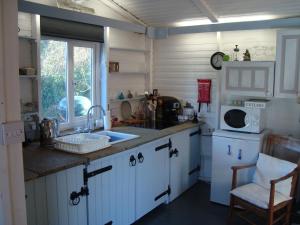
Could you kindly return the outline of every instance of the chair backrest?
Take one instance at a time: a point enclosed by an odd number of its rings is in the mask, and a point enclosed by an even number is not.
[[[286,175],[293,171],[296,167],[297,169],[297,164],[292,163],[287,161],[278,159],[262,153],[260,153],[259,156],[256,166],[256,170],[254,174],[253,181],[253,183],[255,183],[266,188],[270,189],[270,181],[274,179],[277,179]],[[280,182],[276,184],[275,189],[278,192],[286,196],[290,196],[291,188],[292,178]]]

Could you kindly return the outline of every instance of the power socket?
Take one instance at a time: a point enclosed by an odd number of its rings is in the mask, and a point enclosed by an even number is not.
[[[24,142],[25,141],[24,128],[24,123],[21,121],[13,121],[15,122],[10,122],[4,123],[1,125],[0,134],[0,144],[5,145],[20,143]]]

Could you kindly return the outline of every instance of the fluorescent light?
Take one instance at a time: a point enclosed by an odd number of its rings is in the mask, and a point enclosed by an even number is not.
[[[218,17],[219,23],[226,23],[239,22],[254,21],[258,21],[274,19],[277,18],[273,15],[243,15],[239,16],[235,16],[225,17]]]
[[[252,21],[258,21],[274,19],[277,17],[273,15],[264,14],[266,15],[249,15],[231,16],[227,16],[219,17],[218,20],[219,22],[216,24],[225,23],[241,22]],[[194,19],[179,21],[174,23],[174,26],[181,27],[188,26],[192,26],[203,25],[214,24],[208,19],[202,18],[200,19]]]
[[[202,25],[211,24],[212,22],[208,19],[192,19],[190,20],[185,20],[177,22],[174,23],[174,25],[178,27],[191,26]]]

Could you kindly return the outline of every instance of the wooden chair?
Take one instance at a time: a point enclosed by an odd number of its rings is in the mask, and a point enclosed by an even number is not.
[[[232,187],[230,203],[230,210],[228,220],[228,224],[231,224],[234,213],[250,224],[255,225],[251,220],[244,215],[250,212],[260,217],[267,219],[267,225],[272,225],[282,221],[284,225],[290,224],[290,218],[292,209],[293,201],[295,197],[298,174],[298,165],[260,153],[259,158],[256,164],[237,166],[232,167],[233,172]],[[256,167],[256,168],[252,183],[237,187],[238,179],[238,171],[244,169],[251,167]],[[236,207],[243,208],[238,210],[237,211]]]

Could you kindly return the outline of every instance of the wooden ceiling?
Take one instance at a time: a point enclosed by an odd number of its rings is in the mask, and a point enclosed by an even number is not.
[[[220,21],[223,17],[252,16],[252,17],[265,15],[274,18],[285,18],[289,17],[300,16],[300,0],[111,0],[130,12],[130,13],[138,18],[148,25],[153,26],[176,26],[177,22],[193,20],[209,19],[216,18]]]

